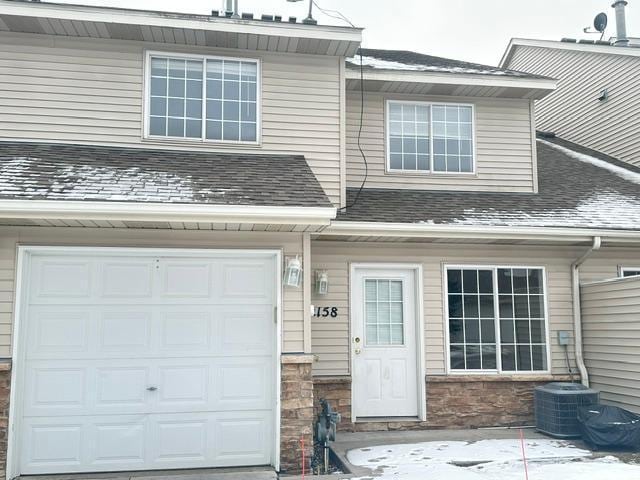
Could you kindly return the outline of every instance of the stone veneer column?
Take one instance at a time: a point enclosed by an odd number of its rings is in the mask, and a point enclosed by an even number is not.
[[[301,440],[304,439],[306,471],[310,472],[310,464],[313,453],[313,427],[314,419],[313,398],[312,355],[294,354],[283,354],[281,358],[281,408],[280,471],[290,473],[299,473],[302,469],[302,455]]]
[[[5,478],[8,442],[8,430],[9,408],[11,373],[11,363],[7,362],[0,362],[0,474],[1,478]]]

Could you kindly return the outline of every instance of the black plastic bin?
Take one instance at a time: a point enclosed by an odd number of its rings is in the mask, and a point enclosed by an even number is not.
[[[640,449],[640,415],[615,406],[603,405],[583,406],[578,408],[578,421],[583,440],[591,446],[600,448],[611,447],[627,448],[636,450]]]

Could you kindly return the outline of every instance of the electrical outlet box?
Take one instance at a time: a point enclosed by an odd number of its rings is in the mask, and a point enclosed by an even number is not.
[[[562,346],[566,346],[569,345],[570,341],[570,332],[568,331],[558,331],[558,344]]]

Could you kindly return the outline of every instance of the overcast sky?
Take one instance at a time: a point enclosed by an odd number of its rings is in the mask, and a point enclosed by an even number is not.
[[[326,9],[338,10],[359,27],[364,27],[364,46],[373,48],[406,49],[435,55],[493,65],[497,64],[511,37],[559,40],[563,37],[597,39],[597,35],[583,33],[583,28],[592,24],[595,15],[603,10],[610,16],[605,38],[615,35],[615,15],[611,6],[612,0],[316,0],[317,4]],[[58,0],[63,2],[197,13],[207,13],[222,6],[222,0]],[[305,18],[309,0],[292,3],[285,0],[239,0],[240,10],[246,12],[289,15]],[[627,28],[629,36],[640,36],[640,0],[628,0],[627,15]],[[321,23],[341,23],[324,15],[314,6],[314,16]]]

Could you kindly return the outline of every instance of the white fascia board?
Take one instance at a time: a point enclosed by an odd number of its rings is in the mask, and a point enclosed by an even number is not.
[[[635,243],[640,243],[640,231],[549,227],[472,226],[464,225],[444,225],[403,223],[350,222],[344,221],[335,221],[320,233],[326,235],[365,236],[396,236],[432,238],[437,237],[462,238],[538,240],[590,241],[594,236],[599,236],[605,239]]]
[[[514,88],[551,91],[557,89],[557,81],[553,79],[543,79],[512,77],[493,75],[450,73],[451,74],[425,71],[415,72],[417,71],[364,70],[364,80],[395,82],[424,83],[430,84],[463,85]],[[360,71],[348,68],[346,72],[346,79],[361,80]]]
[[[79,21],[138,25],[142,26],[176,28],[234,33],[259,34],[277,36],[316,39],[324,39],[351,42],[361,42],[363,29],[350,27],[307,25],[301,23],[277,22],[268,22],[219,17],[183,18],[188,14],[88,6],[0,0],[0,13],[25,17],[44,18]]]
[[[568,50],[593,53],[599,53],[613,55],[640,56],[640,48],[628,47],[619,47],[611,45],[584,44],[580,43],[545,40],[526,39],[518,38],[512,38],[499,64],[500,68],[508,68],[508,64],[510,60],[514,50],[518,46],[526,46],[555,49],[560,50]]]
[[[336,215],[337,210],[333,207],[286,207],[188,204],[116,202],[29,200],[0,200],[0,218],[83,220],[146,221],[169,221],[226,223],[287,224],[328,225]]]

